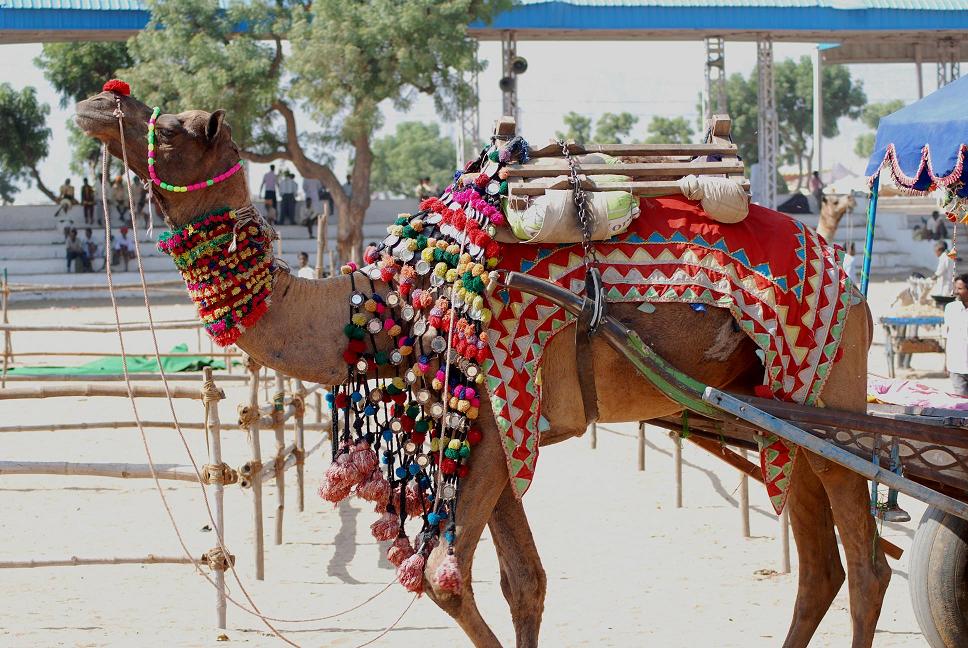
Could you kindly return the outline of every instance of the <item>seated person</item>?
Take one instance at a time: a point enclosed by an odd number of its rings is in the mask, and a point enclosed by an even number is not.
[[[76,229],[73,228],[69,230],[67,241],[65,245],[67,266],[67,271],[70,272],[72,263],[74,264],[76,272],[86,272],[90,270],[90,261],[82,241],[78,238]]]
[[[298,261],[299,265],[296,273],[298,277],[309,279],[316,279],[315,269],[308,264],[309,258],[307,252],[298,252]]]
[[[123,259],[124,271],[128,271],[128,263],[135,255],[135,242],[133,237],[129,233],[129,228],[123,225],[120,229],[120,235],[113,240],[113,248],[117,255],[113,261],[112,265],[117,264],[117,258]]]

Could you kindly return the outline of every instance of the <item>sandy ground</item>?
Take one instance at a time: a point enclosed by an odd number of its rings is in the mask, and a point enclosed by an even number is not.
[[[550,581],[540,642],[545,646],[774,647],[783,641],[796,591],[796,574],[779,575],[778,523],[761,486],[750,484],[752,539],[741,538],[737,472],[687,443],[684,449],[684,509],[674,508],[672,441],[660,430],[649,427],[646,471],[635,470],[635,425],[600,426],[597,450],[590,450],[588,437],[542,450],[536,481],[524,500]],[[0,594],[0,646],[215,646],[215,591],[186,564],[3,570]],[[351,501],[335,509],[315,497],[315,484],[327,461],[324,452],[307,463],[306,510],[299,514],[289,473],[284,545],[272,546],[276,492],[270,483],[265,494],[267,541],[265,582],[253,580],[250,493],[231,486],[226,496],[227,543],[236,556],[243,583],[266,615],[293,618],[322,617],[351,607],[381,590],[394,574],[367,528],[374,518],[369,507]],[[0,561],[181,553],[152,482],[85,477],[8,476],[0,479],[0,511],[3,519]],[[145,452],[137,431],[2,433],[0,453],[4,459],[142,463]],[[305,646],[357,646],[372,640],[406,608],[412,597],[396,585],[362,609],[324,622],[278,625],[292,642]],[[2,425],[79,420],[131,419],[128,399],[63,399],[0,401]],[[453,622],[426,598],[416,601],[393,632],[372,645],[463,646],[468,642]],[[924,645],[908,599],[907,558],[892,563],[894,572],[874,646],[895,648]],[[500,588],[495,554],[486,530],[475,563],[475,590],[482,613],[505,645],[514,644],[514,633]],[[186,542],[196,555],[215,545],[198,485],[168,482],[165,489]],[[16,334],[16,350],[116,350],[115,334]],[[32,305],[13,309],[13,323],[111,322],[112,313],[104,304],[69,308]],[[229,605],[228,645],[280,646],[259,620]],[[850,627],[845,586],[825,618],[813,646],[848,646]],[[187,463],[185,453],[173,431],[148,432],[156,462]],[[230,428],[224,435],[224,457],[237,467],[248,455],[244,434]],[[915,356],[917,373],[941,387],[941,355]],[[916,523],[886,525],[882,534],[903,548],[910,548]],[[157,319],[190,318],[191,307],[178,302],[157,306]],[[143,418],[168,418],[166,402],[145,399],[138,402]],[[229,385],[221,417],[231,422],[244,387]],[[898,284],[879,284],[872,291],[875,315],[898,289]],[[162,348],[184,340],[194,348],[195,333],[160,332]],[[182,420],[201,421],[199,404],[183,401],[175,403]],[[143,320],[143,307],[130,300],[121,309],[126,321]],[[149,351],[147,335],[126,336],[130,351]],[[871,371],[884,374],[883,346],[872,348]],[[201,461],[206,447],[200,432],[189,432],[192,450]],[[924,507],[907,497],[901,500],[917,522]],[[265,434],[262,448],[272,450],[273,440]],[[231,594],[240,597],[240,587],[230,579]],[[320,437],[310,432],[307,446]]]

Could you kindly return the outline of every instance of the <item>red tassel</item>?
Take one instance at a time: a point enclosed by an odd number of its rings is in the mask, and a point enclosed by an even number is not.
[[[318,491],[319,495],[323,500],[337,504],[348,496],[350,492],[350,487],[343,484],[334,482],[328,479],[324,479]]]
[[[407,559],[414,555],[414,550],[409,539],[405,536],[397,537],[392,546],[388,549],[387,556],[388,561],[395,566],[398,567]]]
[[[371,473],[370,478],[358,487],[356,493],[358,497],[367,501],[375,502],[380,507],[384,509],[389,499],[390,493],[390,487],[388,482],[379,470],[376,470]]]
[[[399,524],[399,517],[394,513],[386,512],[375,522],[371,526],[371,532],[375,539],[379,541],[386,541],[391,540],[397,537],[400,529]]]
[[[461,575],[458,564],[453,554],[448,554],[436,571],[435,576],[435,580],[441,589],[456,594],[461,593],[462,583]]]
[[[422,594],[424,590],[424,575],[425,559],[421,554],[416,553],[402,562],[398,569],[398,580],[404,588],[413,593]]]
[[[373,451],[367,442],[362,442],[356,445],[356,450],[351,453],[353,462],[358,470],[364,477],[370,475],[379,465],[379,460],[374,449]]]

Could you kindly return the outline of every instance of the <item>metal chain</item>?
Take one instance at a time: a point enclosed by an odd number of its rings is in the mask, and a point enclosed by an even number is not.
[[[587,195],[581,185],[577,167],[565,141],[558,139],[557,143],[560,147],[564,156],[569,164],[570,172],[569,180],[573,191],[573,198],[577,211],[579,223],[582,233],[582,244],[584,252],[584,264],[587,269],[590,265],[598,266],[598,260],[595,250],[591,243],[591,224],[587,207]]]

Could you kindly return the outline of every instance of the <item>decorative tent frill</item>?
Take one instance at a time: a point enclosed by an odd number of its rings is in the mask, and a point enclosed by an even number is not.
[[[968,168],[964,164],[968,151],[968,145],[962,143],[958,148],[953,169],[946,173],[938,174],[932,161],[930,146],[926,145],[922,148],[916,171],[911,175],[905,172],[901,165],[912,167],[902,161],[893,142],[886,147],[881,163],[873,173],[868,176],[868,184],[872,185],[877,173],[884,167],[888,167],[895,185],[906,193],[917,195],[927,195],[941,187],[950,187],[959,197],[968,197]]]
[[[952,82],[924,98],[881,119],[878,125],[874,150],[867,165],[866,175],[871,186],[883,167],[888,168],[896,185],[906,192],[923,195],[940,188],[947,188],[959,197],[968,198],[968,171],[964,162],[968,153],[968,111],[963,110],[968,100],[968,77]]]

